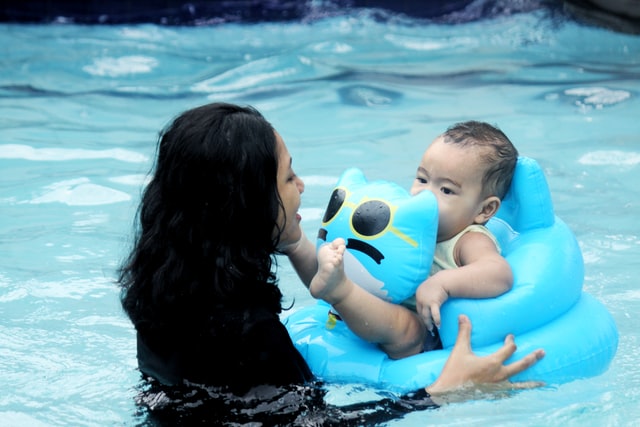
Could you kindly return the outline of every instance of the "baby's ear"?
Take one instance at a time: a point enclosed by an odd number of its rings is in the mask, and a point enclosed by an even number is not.
[[[494,216],[500,207],[501,203],[500,199],[496,196],[490,196],[485,199],[482,203],[482,208],[479,214],[476,216],[475,221],[476,224],[485,224],[490,218]]]

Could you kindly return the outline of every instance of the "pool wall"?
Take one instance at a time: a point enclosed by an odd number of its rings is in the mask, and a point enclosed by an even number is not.
[[[229,22],[289,21],[322,16],[350,9],[368,8],[407,15],[411,17],[433,19],[456,23],[498,15],[530,11],[539,8],[554,8],[563,10],[586,23],[603,26],[618,31],[636,34],[640,33],[640,0],[526,0],[515,2],[507,0],[451,0],[447,1],[433,0],[329,0],[325,1],[269,0],[220,0],[198,1],[170,0],[118,1],[82,0],[24,0],[19,2],[8,0],[0,0],[0,22],[35,23],[121,24],[128,23],[152,23],[166,25],[206,25]]]

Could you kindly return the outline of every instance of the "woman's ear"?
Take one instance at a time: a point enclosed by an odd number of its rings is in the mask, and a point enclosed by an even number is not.
[[[475,224],[484,224],[492,217],[493,217],[498,210],[501,204],[501,200],[496,196],[490,196],[483,200],[481,206],[481,210],[475,218]]]

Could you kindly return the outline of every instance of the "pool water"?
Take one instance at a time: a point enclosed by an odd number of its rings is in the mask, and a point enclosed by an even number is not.
[[[39,25],[0,25],[0,400],[0,424],[9,426],[132,425],[138,422],[134,400],[138,390],[134,331],[119,305],[115,271],[129,248],[136,206],[153,158],[158,131],[182,110],[214,100],[256,105],[281,133],[306,184],[301,213],[306,233],[314,236],[333,185],[345,167],[359,166],[369,178],[388,179],[409,187],[424,147],[453,122],[475,119],[497,124],[514,142],[522,155],[534,158],[544,167],[557,213],[576,234],[585,259],[585,289],[607,305],[619,328],[620,344],[609,370],[600,376],[500,397],[491,396],[408,415],[390,425],[627,426],[640,419],[640,291],[638,284],[640,188],[640,38],[580,24],[544,9],[453,25],[430,24],[393,15],[385,18],[363,11],[306,22],[234,24],[203,27]],[[284,258],[279,268],[285,303],[300,307],[314,303]],[[326,399],[337,403],[372,392],[359,387],[333,386]]]

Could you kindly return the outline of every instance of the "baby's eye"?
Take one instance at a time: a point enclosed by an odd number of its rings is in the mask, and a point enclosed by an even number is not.
[[[416,179],[419,183],[424,184],[428,183],[426,182],[428,181],[424,178],[418,177],[416,177]]]
[[[441,190],[442,193],[448,195],[452,195],[456,193],[451,189],[446,187],[442,187]]]

